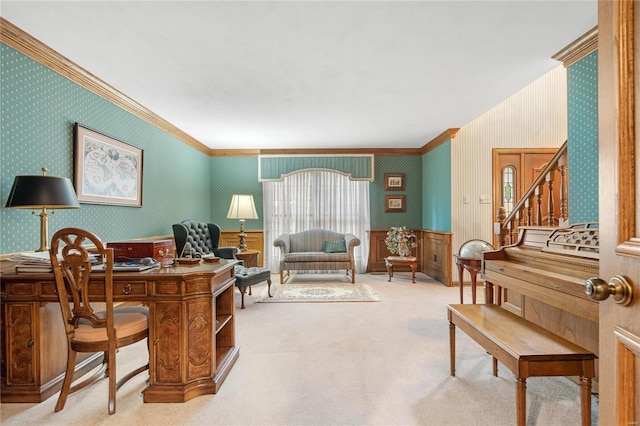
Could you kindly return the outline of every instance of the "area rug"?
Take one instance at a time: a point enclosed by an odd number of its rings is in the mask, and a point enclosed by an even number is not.
[[[273,297],[269,298],[265,289],[262,295],[255,301],[258,303],[280,303],[295,302],[299,303],[316,302],[364,302],[379,301],[378,295],[373,291],[369,285],[357,283],[311,283],[303,284],[289,283],[285,284],[272,286],[271,293]]]

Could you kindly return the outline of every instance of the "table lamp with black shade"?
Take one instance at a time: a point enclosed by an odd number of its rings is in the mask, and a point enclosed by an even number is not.
[[[231,204],[227,216],[230,219],[239,219],[240,223],[240,231],[238,235],[239,239],[239,243],[238,247],[240,251],[245,251],[248,249],[245,241],[247,235],[244,231],[244,223],[246,219],[258,219],[257,211],[256,210],[254,200],[252,195],[239,195],[237,194],[232,196]]]
[[[49,250],[48,239],[48,219],[47,208],[52,210],[78,208],[80,207],[72,182],[69,178],[50,176],[46,176],[47,168],[42,168],[43,175],[22,175],[16,176],[5,207],[19,209],[30,209],[34,215],[36,210],[41,209],[40,218],[40,247],[35,251],[40,252]]]

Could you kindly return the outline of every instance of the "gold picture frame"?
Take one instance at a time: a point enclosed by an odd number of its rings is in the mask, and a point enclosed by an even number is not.
[[[384,176],[384,187],[385,191],[405,191],[405,173],[385,173]]]
[[[385,213],[401,212],[405,212],[406,206],[406,195],[385,195]]]
[[[142,207],[142,182],[143,150],[112,138],[75,123],[74,130],[74,184],[79,202],[91,204],[104,204],[137,207]]]

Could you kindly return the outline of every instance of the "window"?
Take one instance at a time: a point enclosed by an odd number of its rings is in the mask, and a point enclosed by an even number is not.
[[[368,254],[370,222],[369,199],[369,181],[352,181],[349,177],[336,172],[320,170],[304,170],[285,177],[282,181],[263,183],[264,226],[266,247],[264,261],[272,271],[279,272],[279,253],[271,243],[282,233],[293,233],[316,228],[320,228],[342,233],[352,232],[362,241],[355,251],[357,274],[366,272]]]

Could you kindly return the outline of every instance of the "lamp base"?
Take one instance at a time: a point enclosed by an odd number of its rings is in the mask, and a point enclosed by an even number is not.
[[[247,235],[244,231],[244,224],[245,220],[243,219],[239,219],[240,225],[240,231],[238,235],[239,239],[239,242],[238,247],[239,251],[246,251],[249,249],[248,248],[246,244],[245,239]]]
[[[34,251],[39,252],[49,251],[48,240],[48,215],[45,208],[43,207],[41,212],[39,216],[40,216],[40,247]]]

